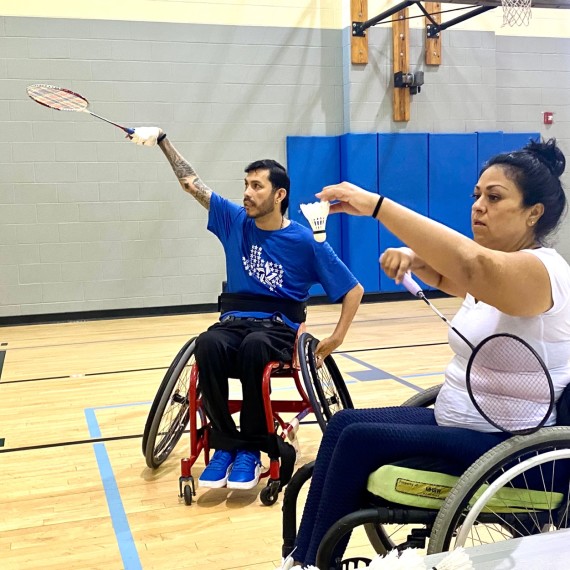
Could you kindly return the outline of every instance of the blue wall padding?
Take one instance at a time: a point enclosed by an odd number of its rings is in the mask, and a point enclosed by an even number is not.
[[[499,153],[503,152],[503,131],[498,131],[496,132],[481,132],[477,133],[477,175],[488,159]]]
[[[378,260],[379,256],[379,223],[371,218],[350,216],[345,214],[340,214],[342,225],[342,244],[343,260],[363,286],[366,292],[378,292],[380,288],[380,280]],[[347,134],[340,137],[341,173],[341,179],[357,185],[371,192],[378,193],[377,134]]]
[[[446,225],[467,236],[472,237],[471,224],[471,209],[473,202],[472,196],[478,177],[477,152],[477,135],[473,133],[463,133],[459,134],[429,134],[429,217]]]
[[[291,181],[289,213],[291,219],[308,226],[300,210],[300,204],[316,201],[315,194],[325,186],[347,180],[376,193],[380,193],[419,213],[436,220],[467,236],[472,237],[470,217],[473,191],[482,165],[495,154],[520,149],[532,139],[538,139],[539,133],[507,133],[498,131],[494,132],[442,134],[414,133],[350,134],[327,137],[287,137],[287,165]],[[379,269],[378,257],[386,248],[402,246],[401,242],[386,229],[371,219],[342,215],[329,216],[327,223],[327,241],[362,283],[367,293],[401,291],[402,287],[398,286]],[[311,287],[310,295],[325,295],[321,286]]]
[[[540,138],[540,134],[535,132],[530,132],[526,133],[503,133],[503,143],[500,152],[508,152],[519,149],[528,144],[531,139],[536,140]]]
[[[478,158],[477,163],[479,171],[490,158],[500,153],[507,152],[520,149],[528,143],[531,139],[535,140],[539,138],[540,134],[535,132],[523,133],[505,133],[501,130],[496,132],[481,132],[477,133],[477,148]]]
[[[324,137],[312,137],[288,136],[287,141],[287,167],[291,182],[289,210],[289,218],[310,227],[300,210],[300,204],[318,201],[315,194],[321,190],[324,186],[340,182],[340,140],[338,136]],[[327,221],[326,229],[328,242],[342,259],[342,233],[340,216],[330,216]],[[324,289],[319,285],[311,288],[310,295],[324,295]]]
[[[380,193],[417,212],[424,215],[428,215],[428,133],[391,133],[389,134],[378,134],[378,187]],[[379,237],[379,249],[381,253],[389,247],[399,247],[403,245],[400,241],[383,226],[380,226]],[[402,286],[397,285],[380,270],[380,292],[404,291]]]

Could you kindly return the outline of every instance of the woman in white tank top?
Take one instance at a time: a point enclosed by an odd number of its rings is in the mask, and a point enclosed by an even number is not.
[[[566,199],[559,178],[565,168],[565,158],[553,139],[547,142],[532,142],[521,150],[496,156],[483,168],[473,194],[472,220],[473,240],[396,203],[346,182],[324,188],[316,197],[333,202],[329,211],[374,217],[408,247],[385,250],[381,258],[382,269],[399,283],[410,270],[428,284],[448,293],[465,299],[452,324],[474,345],[494,333],[512,333],[525,339],[543,359],[553,378],[556,399],[570,380],[570,268],[564,259],[546,245],[546,240],[557,227],[566,208]],[[398,407],[339,411],[329,422],[319,449],[293,556],[284,562],[283,568],[289,568],[292,563],[314,564],[318,547],[325,533],[335,521],[357,509],[369,474],[380,466],[405,458],[429,455],[436,450],[438,459],[464,469],[484,453],[506,438],[482,418],[471,403],[465,387],[466,366],[471,350],[451,331],[448,338],[455,355],[446,370],[445,381],[434,410],[426,408]],[[556,418],[552,415],[547,423],[554,423]],[[345,465],[350,465],[349,477]]]

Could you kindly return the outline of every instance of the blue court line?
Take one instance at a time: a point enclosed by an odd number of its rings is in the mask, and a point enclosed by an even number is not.
[[[401,378],[393,375],[381,369],[371,365],[349,354],[343,353],[342,356],[364,367],[368,368],[368,370],[347,373],[349,374],[358,380],[362,381],[383,380],[393,380],[401,384],[420,392],[424,389]]]
[[[133,538],[109,457],[104,443],[95,443],[93,446],[101,478],[112,523],[122,560],[124,570],[143,570]],[[94,439],[102,436],[95,412],[98,408],[88,408],[84,410],[90,435]],[[115,406],[106,406],[106,408],[131,406],[129,403]]]

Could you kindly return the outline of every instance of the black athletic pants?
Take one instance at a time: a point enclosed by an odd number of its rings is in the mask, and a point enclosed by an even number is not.
[[[291,358],[297,332],[278,320],[264,319],[237,319],[231,318],[215,324],[199,336],[196,342],[196,359],[199,370],[199,381],[206,411],[212,423],[210,443],[213,448],[230,450],[242,447],[244,439],[268,435],[263,401],[262,390],[263,370],[269,361],[289,362]],[[240,417],[240,432],[229,412],[228,405],[229,393],[228,378],[237,378],[241,381],[243,402]]]

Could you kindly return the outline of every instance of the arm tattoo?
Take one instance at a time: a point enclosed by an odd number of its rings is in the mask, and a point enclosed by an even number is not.
[[[184,190],[191,194],[204,208],[209,209],[212,190],[205,184],[200,179],[192,166],[184,159],[166,137],[159,145],[171,165],[174,172]]]
[[[193,181],[195,192],[193,192],[193,195],[198,202],[205,208],[209,209],[212,191],[200,178],[196,177]]]

